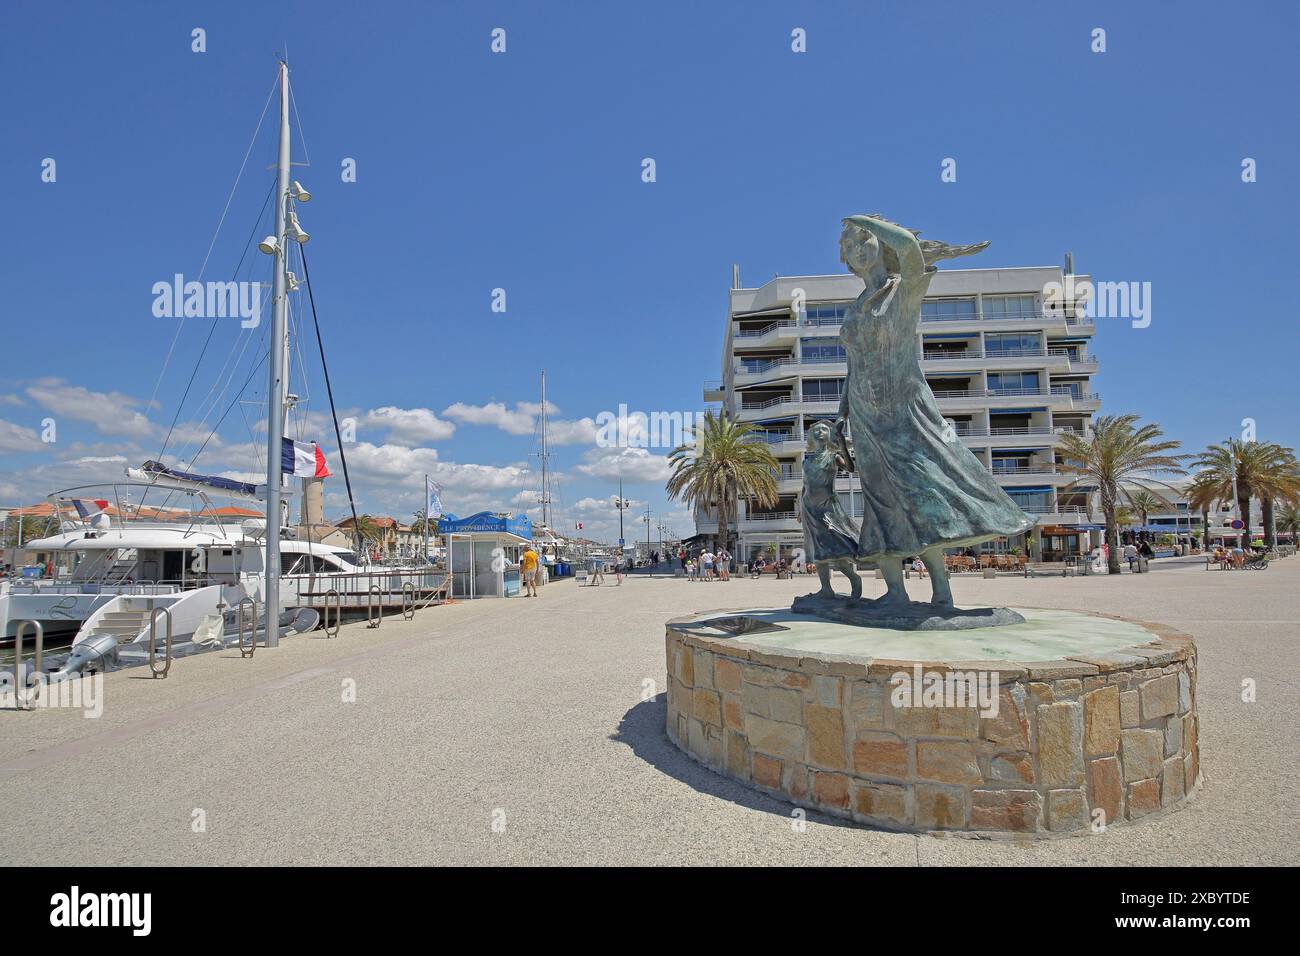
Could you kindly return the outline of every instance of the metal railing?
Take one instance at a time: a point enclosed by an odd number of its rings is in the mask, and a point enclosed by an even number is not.
[[[172,614],[169,608],[161,606],[152,609],[149,624],[148,657],[150,671],[153,678],[166,678],[172,664],[173,638]],[[156,655],[157,617],[161,612],[165,617],[166,623],[165,646],[164,658],[161,670],[158,669]]]
[[[377,584],[372,584],[367,593],[368,597],[367,610],[367,628],[378,628],[382,622],[382,604],[384,600],[384,590]]]
[[[996,476],[1008,475],[1057,474],[1056,466],[1051,464],[1014,465],[1015,466],[1000,465],[995,462],[990,469],[992,474]]]
[[[783,511],[758,514],[750,514],[741,519],[742,521],[757,522],[789,520],[795,518],[797,513],[794,511]]]
[[[758,329],[752,330],[741,330],[736,333],[736,338],[751,338],[764,336],[776,329],[784,327],[793,327],[796,323],[791,319],[784,319],[772,322]]]
[[[788,441],[796,441],[800,440],[799,436],[793,432],[771,431],[754,431],[747,433],[742,440],[772,444]]]

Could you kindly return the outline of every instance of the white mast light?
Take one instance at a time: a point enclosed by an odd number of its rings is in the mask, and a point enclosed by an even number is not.
[[[285,232],[287,237],[301,244],[306,243],[310,238],[308,234],[301,229],[295,212],[291,211],[288,214],[288,221]]]
[[[296,201],[305,203],[310,201],[312,195],[296,180],[291,183],[289,191],[290,196]]]
[[[266,236],[258,245],[259,250],[264,253],[270,255],[274,255],[278,248],[278,242],[274,236]]]

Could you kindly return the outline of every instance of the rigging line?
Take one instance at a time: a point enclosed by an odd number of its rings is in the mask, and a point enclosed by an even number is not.
[[[261,350],[259,342],[259,350],[261,357],[257,363],[253,366],[232,403],[226,408],[221,417],[213,426],[208,435],[189,461],[189,471],[194,468],[200,455],[217,432],[232,407],[238,403],[245,390],[267,356],[266,352]],[[171,489],[163,502],[163,508],[167,505],[179,491]],[[146,489],[141,498],[142,505],[144,498],[151,489]],[[262,340],[265,341],[265,329]]]
[[[345,453],[338,420],[326,358],[315,305],[313,289],[304,249],[300,246],[299,250],[304,270],[304,280],[307,286],[309,299],[322,365],[323,375],[328,397],[338,445],[353,522],[354,535],[359,535],[359,521],[355,505]]]
[[[304,160],[305,165],[310,166],[310,161],[309,152],[305,135],[305,127],[303,126],[294,95],[292,82],[288,84],[289,90],[290,102],[292,106],[297,123],[299,138],[303,148]]]
[[[158,459],[161,460],[175,428],[205,355],[219,321],[218,316],[213,316],[208,332],[199,355],[196,360],[189,379],[180,401],[177,405],[172,421],[159,452]],[[267,206],[275,188],[275,182],[273,179],[261,211],[253,227],[234,272],[237,277],[242,266]]]
[[[235,182],[229,194],[224,208],[199,272],[198,279],[201,280],[238,186],[268,109],[278,83],[278,73],[276,81],[272,86],[252,138],[247,148]],[[151,408],[155,400],[181,332],[184,322],[179,322],[177,329],[157,380],[147,408]]]
[[[233,407],[238,404],[242,395],[248,384],[266,360],[267,356],[264,352],[258,362],[253,366],[236,396],[227,407],[200,448],[196,451],[190,466],[192,466],[204,449]]]
[[[223,399],[252,340],[252,334],[240,336],[236,336],[221,369],[216,376],[208,394],[200,405],[200,410],[206,408],[199,420],[199,425],[204,425]],[[259,341],[259,351],[267,333],[264,325],[262,335]],[[239,354],[235,356],[235,348],[239,348]],[[234,359],[233,365],[231,359],[233,355]],[[222,386],[218,392],[218,385]]]

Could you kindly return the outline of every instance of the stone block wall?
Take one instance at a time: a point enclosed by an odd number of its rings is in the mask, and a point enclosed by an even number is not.
[[[684,632],[669,624],[666,640],[668,683],[667,734],[675,744],[712,769],[794,804],[888,829],[1048,835],[1082,832],[1135,819],[1182,802],[1200,783],[1195,702],[1196,652],[1192,639],[1157,625],[1146,625],[1153,641],[1108,655],[1035,662],[920,662],[924,672],[997,672],[999,689],[996,717],[982,716],[976,707],[894,706],[891,679],[900,671],[912,674],[916,662],[889,660],[861,662],[760,651],[731,639]]]

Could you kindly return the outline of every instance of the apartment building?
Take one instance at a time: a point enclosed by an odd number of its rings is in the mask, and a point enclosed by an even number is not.
[[[931,281],[916,337],[917,357],[941,409],[962,441],[995,474],[1000,485],[1038,523],[1029,534],[985,545],[994,550],[1020,549],[1036,560],[1054,560],[1090,547],[1100,538],[1087,513],[1087,488],[1067,488],[1076,479],[1057,468],[1061,433],[1084,431],[1101,403],[1091,384],[1098,367],[1090,348],[1095,320],[1044,297],[1049,283],[1063,283],[1066,271],[1060,267],[940,270]],[[723,348],[722,379],[705,384],[704,399],[730,416],[756,425],[755,440],[766,441],[779,462],[779,502],[768,509],[743,500],[732,528],[741,561],[776,547],[785,555],[804,543],[797,514],[807,427],[836,415],[847,370],[838,332],[850,305],[864,287],[855,275],[776,277],[757,288],[741,288],[737,268],[733,273]],[[850,513],[861,518],[863,506],[857,475],[842,474],[836,488]],[[697,534],[717,534],[716,514],[696,514]]]

